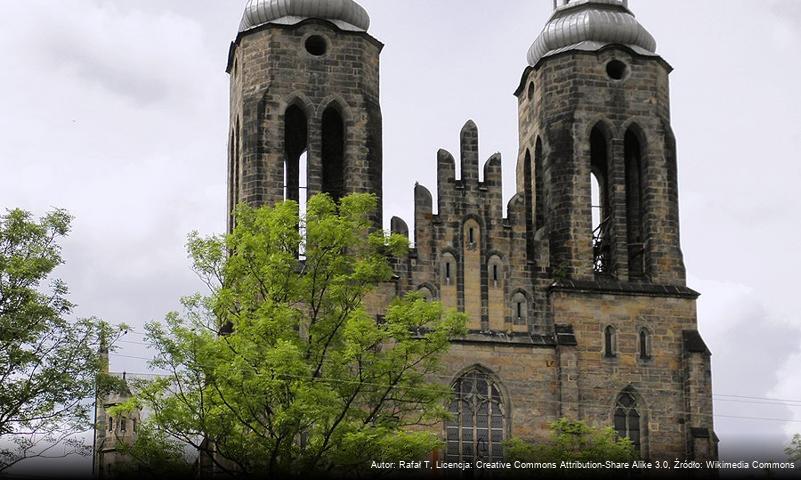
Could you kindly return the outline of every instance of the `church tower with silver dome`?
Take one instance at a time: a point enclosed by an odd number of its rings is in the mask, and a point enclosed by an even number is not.
[[[519,153],[516,164],[516,192],[503,213],[502,159],[499,153],[486,160],[479,176],[478,127],[470,120],[461,129],[459,158],[444,150],[438,151],[436,191],[416,184],[413,229],[397,217],[390,222],[394,233],[414,236],[414,249],[395,264],[396,276],[369,300],[369,312],[380,319],[393,296],[416,292],[468,315],[468,334],[455,340],[443,361],[445,381],[454,389],[450,420],[435,429],[445,443],[437,458],[453,461],[502,460],[508,438],[541,441],[549,437],[551,423],[563,417],[609,428],[630,439],[644,459],[716,459],[718,450],[712,415],[711,355],[698,331],[695,290],[688,288],[679,235],[677,155],[670,117],[669,78],[672,68],[658,53],[653,36],[639,23],[626,0],[554,0],[552,16],[529,49],[523,75],[515,94],[519,109]],[[382,122],[379,101],[379,57],[383,45],[368,33],[370,21],[366,11],[352,0],[249,0],[229,56],[230,92],[229,212],[239,203],[259,205],[306,198],[322,191],[338,198],[354,191],[382,194]]]
[[[367,33],[370,23],[368,13],[353,0],[320,1],[316,0],[248,0],[237,36],[231,46],[227,68],[230,77],[229,212],[239,203],[254,205],[270,204],[287,199],[303,202],[316,193],[325,192],[337,199],[349,193],[368,192],[381,196],[382,160],[382,121],[379,100],[379,55],[384,45]],[[234,222],[229,215],[229,230]]]

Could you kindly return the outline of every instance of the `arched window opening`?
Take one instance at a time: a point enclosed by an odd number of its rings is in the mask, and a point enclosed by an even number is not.
[[[240,154],[241,156],[241,141],[240,120],[236,119],[231,134],[229,144],[229,202],[230,209],[229,216],[229,227],[232,232],[234,228],[236,219],[235,214],[236,208],[240,202],[240,184],[242,172]]]
[[[229,230],[233,231],[234,225],[234,213],[236,206],[236,194],[235,185],[237,181],[237,173],[235,153],[235,134],[233,129],[230,134],[229,145],[229,196],[228,200],[229,210]]]
[[[597,274],[611,274],[611,241],[610,234],[611,218],[609,205],[608,186],[607,180],[609,171],[608,164],[608,149],[606,137],[599,127],[595,127],[591,134],[591,178],[592,222],[593,254],[594,270]]]
[[[432,290],[429,287],[423,286],[418,289],[418,293],[421,294],[426,301],[431,301],[434,297]]]
[[[615,328],[611,326],[607,326],[604,330],[604,356],[607,358],[612,358],[616,357],[617,343],[617,339],[616,332]]]
[[[543,147],[541,139],[538,138],[535,146],[534,167],[535,209],[534,220],[535,230],[543,227],[545,222],[545,203],[544,180],[543,176],[544,166]]]
[[[499,385],[485,372],[477,369],[469,372],[458,379],[453,385],[453,399],[450,405],[451,420],[446,423],[446,460],[451,461],[473,461],[477,460],[496,461],[503,459],[503,450],[502,445],[506,437],[507,425],[507,415]]]
[[[108,431],[113,431],[114,429],[114,418],[111,416],[109,416],[108,429]]]
[[[126,430],[126,426],[127,422],[125,417],[121,417],[119,425],[120,425],[120,430],[121,432],[125,432]]]
[[[337,203],[344,195],[344,164],[345,138],[344,123],[340,114],[334,107],[328,107],[323,114],[322,123],[322,192],[329,194]]]
[[[456,276],[456,257],[450,252],[446,252],[441,255],[440,262],[440,277],[442,284],[447,286],[453,284]]]
[[[298,107],[294,105],[288,108],[285,115],[285,140],[284,199],[301,203],[301,189],[305,190],[306,179],[301,174],[301,157],[305,156],[308,146],[308,124],[306,114]]]
[[[614,428],[619,438],[626,437],[630,439],[637,453],[641,451],[643,433],[642,429],[645,427],[645,423],[641,421],[641,416],[636,398],[632,391],[626,389],[617,398],[614,415]]]
[[[529,310],[528,299],[522,292],[517,292],[512,298],[512,303],[511,301],[513,322],[516,325],[528,325],[528,314]]]
[[[492,267],[492,274],[493,286],[497,287],[499,277],[498,266],[497,264],[493,264]]]
[[[638,345],[639,343],[639,355],[641,360],[649,360],[651,357],[651,353],[650,336],[648,330],[642,327],[639,332]]]
[[[475,229],[472,227],[470,227],[469,230],[469,236],[468,234],[469,240],[469,244],[471,245],[475,245]]]
[[[644,208],[642,148],[638,136],[630,130],[626,133],[625,140],[626,201],[627,209],[627,234],[629,274],[631,279],[641,279],[644,275]]]
[[[527,252],[530,260],[534,258],[534,238],[535,234],[534,203],[534,196],[533,173],[531,153],[527,150],[524,159],[524,182],[526,209],[526,226]]]
[[[297,105],[291,105],[285,113],[285,156],[283,184],[284,188],[284,200],[296,201],[299,207],[299,214],[301,219],[305,217],[308,191],[307,187],[308,121],[304,112]],[[300,259],[305,259],[305,246],[302,240],[297,253]],[[298,226],[301,235],[301,239],[305,239],[305,231],[303,231],[303,221]]]

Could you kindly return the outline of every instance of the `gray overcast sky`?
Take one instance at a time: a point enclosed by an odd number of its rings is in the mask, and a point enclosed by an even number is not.
[[[177,298],[203,288],[189,269],[183,243],[188,232],[218,233],[225,229],[227,98],[226,56],[241,16],[245,0],[5,0],[0,18],[0,49],[4,63],[0,77],[0,208],[22,207],[41,214],[52,206],[67,208],[77,217],[58,273],[69,283],[80,316],[96,315],[113,322],[126,322],[136,329],[178,307]],[[699,326],[713,353],[715,394],[801,400],[801,321],[797,305],[798,274],[801,270],[801,194],[801,102],[799,48],[801,41],[801,0],[630,0],[630,6],[659,43],[658,52],[677,69],[671,76],[673,125],[678,139],[683,247],[692,287],[704,293],[699,304]],[[517,140],[516,102],[512,94],[524,69],[526,51],[550,16],[552,0],[361,0],[373,18],[370,33],[387,45],[382,56],[382,102],[384,118],[385,218],[397,215],[411,221],[415,180],[435,190],[435,153],[441,147],[458,152],[458,132],[470,117],[479,125],[482,157],[503,153],[506,199],[513,195]],[[724,455],[735,451],[737,442],[765,436],[774,448],[801,429],[801,407],[741,403],[743,399],[716,397],[716,428]],[[144,372],[146,361],[132,357],[148,357],[139,335],[131,334],[111,363],[115,371]],[[780,418],[797,423],[734,419],[729,416]]]

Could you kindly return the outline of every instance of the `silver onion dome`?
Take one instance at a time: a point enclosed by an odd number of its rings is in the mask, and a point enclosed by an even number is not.
[[[330,21],[345,30],[356,31],[367,31],[370,24],[369,15],[365,9],[352,0],[248,0],[239,30],[243,32],[268,23],[275,23],[292,25],[309,18],[320,18]]]
[[[656,42],[652,35],[637,21],[634,15],[628,8],[626,0],[560,0],[564,4],[557,7],[548,23],[528,51],[528,64],[534,67],[542,58],[569,50],[595,51],[607,45],[614,44],[624,45],[643,55],[655,56]]]

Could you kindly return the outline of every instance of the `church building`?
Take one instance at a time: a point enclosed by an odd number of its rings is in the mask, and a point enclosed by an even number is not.
[[[469,316],[468,335],[455,339],[446,359],[446,378],[454,391],[453,420],[437,429],[447,446],[439,455],[446,460],[501,459],[503,440],[513,437],[534,440],[547,438],[550,423],[563,417],[612,428],[631,439],[643,458],[716,459],[718,441],[713,428],[710,354],[697,329],[696,302],[699,294],[688,287],[680,243],[676,146],[670,119],[669,77],[672,67],[657,52],[655,39],[636,19],[626,0],[555,0],[552,15],[520,63],[522,78],[508,79],[519,106],[519,154],[513,165],[496,154],[480,165],[478,127],[470,120],[461,129],[458,157],[442,149],[437,155],[435,188],[415,185],[413,228],[397,217],[391,220],[392,231],[414,237],[411,253],[396,265],[396,281],[377,294],[375,315],[381,315],[382,301],[417,290]],[[256,206],[290,199],[300,201],[323,191],[336,199],[353,192],[370,192],[382,198],[382,117],[379,96],[381,42],[371,33],[368,12],[353,0],[249,0],[226,67],[230,75],[229,210],[241,202]],[[502,168],[516,168],[515,194],[503,212]]]

